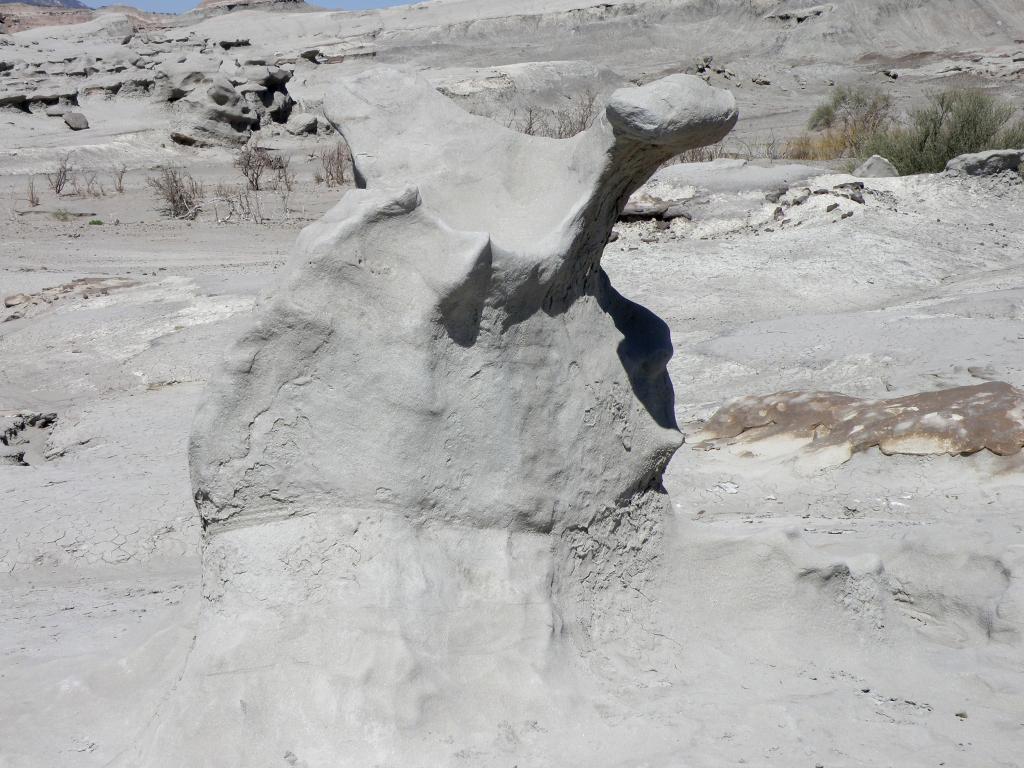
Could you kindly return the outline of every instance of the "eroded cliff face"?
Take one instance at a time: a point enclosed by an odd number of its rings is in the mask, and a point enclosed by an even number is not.
[[[653,637],[643,591],[658,565],[667,508],[661,473],[681,440],[674,421],[672,388],[665,368],[672,349],[664,322],[615,292],[599,263],[613,223],[630,194],[670,155],[720,139],[737,119],[733,97],[686,75],[616,92],[594,127],[563,141],[521,135],[464,112],[413,75],[379,69],[344,82],[328,98],[326,113],[352,147],[361,185],[300,237],[287,277],[211,385],[194,427],[190,456],[193,485],[205,530],[205,610],[187,672],[135,759],[145,765],[212,761],[200,744],[216,735],[220,760],[248,765],[261,754],[291,754],[311,765],[359,765],[415,759],[447,765],[465,748],[492,753],[499,724],[531,716],[545,734],[596,717],[587,690],[636,686],[632,668]],[[537,737],[545,762],[570,746]],[[610,749],[611,731],[594,745]]]

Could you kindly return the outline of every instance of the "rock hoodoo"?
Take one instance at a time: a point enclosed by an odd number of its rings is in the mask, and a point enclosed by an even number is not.
[[[629,659],[660,640],[643,619],[653,613],[643,588],[653,577],[669,524],[661,473],[680,442],[666,364],[672,352],[668,329],[656,316],[617,293],[600,267],[601,252],[628,197],[661,163],[681,151],[719,141],[738,117],[732,96],[684,74],[616,91],[592,128],[566,141],[523,135],[463,111],[420,79],[397,71],[373,70],[339,84],[326,100],[325,114],[351,145],[359,186],[300,236],[286,279],[210,386],[194,426],[190,455],[193,487],[205,530],[205,602],[199,633],[179,689],[162,709],[132,765],[214,765],[205,745],[217,743],[217,764],[252,765],[291,754],[293,765],[450,764],[464,750],[493,749],[506,722],[534,722],[533,737],[516,755],[542,754],[546,765],[569,747],[558,730],[604,721],[581,692],[601,688],[641,696]],[[593,749],[634,753],[609,732],[594,735]]]

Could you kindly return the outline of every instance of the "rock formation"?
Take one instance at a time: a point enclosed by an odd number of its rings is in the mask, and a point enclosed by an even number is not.
[[[1024,393],[1005,382],[989,382],[982,384],[921,393],[884,400],[865,400],[831,392],[782,392],[770,395],[741,397],[723,406],[706,424],[699,437],[711,441],[738,439],[744,445],[779,437],[804,441],[803,452],[823,454],[825,464],[838,464],[848,460],[853,454],[877,446],[884,454],[970,454],[986,449],[998,455],[1016,455],[1024,445]]]
[[[1007,171],[1019,171],[1024,160],[1024,149],[998,149],[960,155],[948,161],[945,168],[946,172],[976,176],[986,176],[993,175]]]
[[[594,126],[569,140],[525,136],[465,112],[412,74],[375,69],[339,84],[326,100],[326,115],[350,144],[360,185],[301,235],[286,278],[211,385],[194,425],[190,454],[193,488],[204,528],[204,605],[198,635],[181,682],[126,765],[445,765],[483,755],[475,764],[513,753],[527,765],[608,762],[637,754],[641,726],[621,720],[645,686],[639,663],[664,645],[648,590],[672,526],[661,474],[680,441],[666,366],[672,349],[666,324],[616,292],[600,265],[601,253],[630,194],[668,157],[722,139],[738,117],[732,96],[684,74],[614,92]],[[585,755],[565,733],[589,731]]]
[[[218,57],[207,55],[184,57],[184,61],[165,62],[159,71],[166,76],[159,81],[159,98],[177,105],[180,116],[176,130],[172,131],[171,138],[178,143],[189,145],[216,143],[241,143],[248,139],[251,131],[271,122],[284,123],[290,115],[292,101],[285,86],[291,76],[290,72],[272,64],[268,66],[266,59],[253,53],[240,61],[222,60]]]

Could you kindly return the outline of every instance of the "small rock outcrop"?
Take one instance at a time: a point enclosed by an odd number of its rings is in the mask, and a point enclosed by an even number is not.
[[[889,160],[879,155],[873,155],[852,171],[852,175],[862,178],[877,178],[896,177],[900,175],[898,171]]]
[[[292,76],[290,72],[255,55],[240,62],[224,61],[217,57],[201,53],[188,55],[181,60],[162,64],[157,97],[170,103],[177,114],[176,124],[171,134],[174,141],[188,145],[199,145],[217,143],[244,143],[253,131],[272,123],[285,124],[291,113],[293,102],[287,91],[286,84]]]
[[[179,127],[172,134],[172,138],[179,143],[190,145],[216,143],[242,143],[247,139],[252,128],[259,124],[259,118],[252,108],[235,89],[229,80],[221,75],[216,75],[206,86],[191,90],[180,102],[185,115]]]
[[[989,383],[921,393],[885,400],[864,400],[832,392],[784,392],[763,396],[742,397],[727,404],[714,414],[698,436],[698,440],[711,441],[738,439],[746,444],[784,436],[805,440],[804,453],[824,454],[827,464],[843,463],[855,453],[877,446],[884,454],[971,454],[985,449],[999,455],[1017,454],[1024,445],[1024,392],[1004,382]]]
[[[1008,149],[1004,150],[993,150],[976,153],[963,154],[948,161],[945,170],[949,172],[974,176],[987,176],[994,175],[1008,171],[1019,171],[1024,160],[1024,149]]]

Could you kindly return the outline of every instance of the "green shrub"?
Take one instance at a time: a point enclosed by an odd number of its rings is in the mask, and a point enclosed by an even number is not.
[[[863,145],[862,155],[878,154],[886,157],[902,174],[933,173],[942,172],[949,160],[961,154],[995,149],[1024,147],[1024,121],[1008,122],[1015,111],[1014,106],[991,94],[975,89],[952,89],[930,95],[925,106],[911,112],[908,124],[877,131]]]
[[[103,221],[99,219],[92,219],[87,223],[90,225],[103,225]]]

